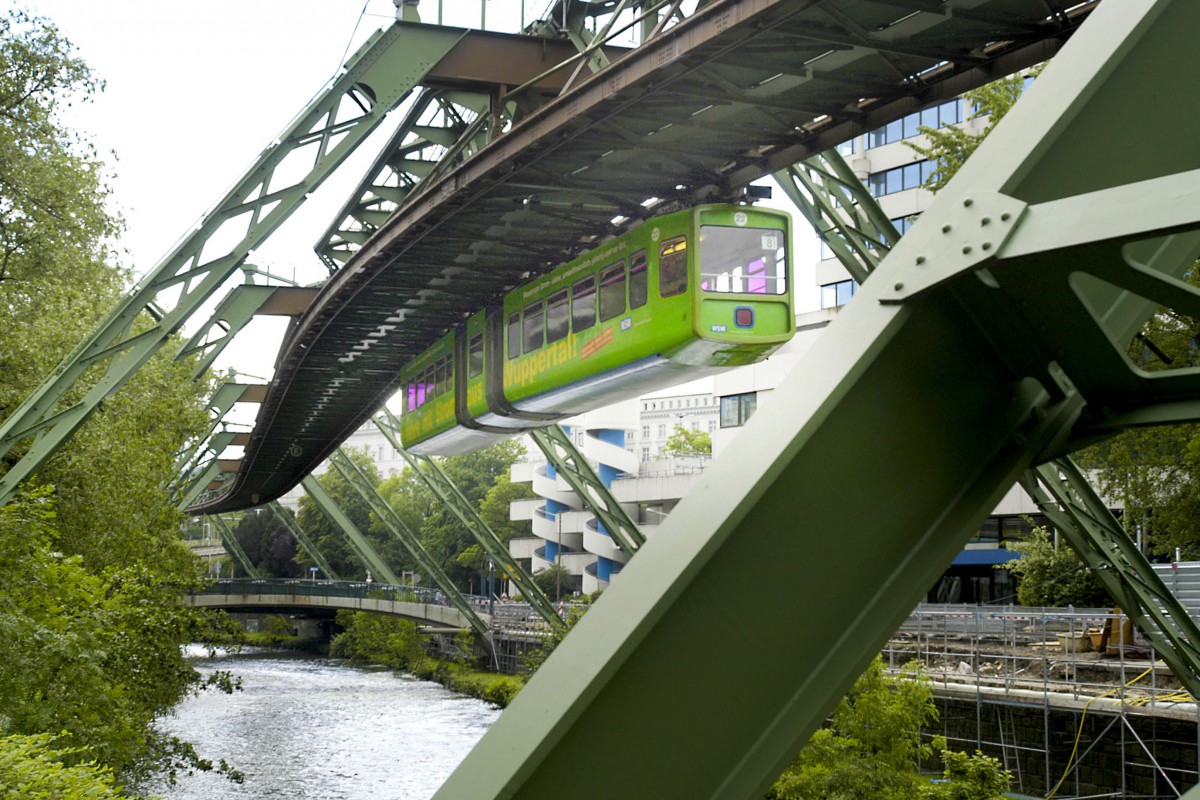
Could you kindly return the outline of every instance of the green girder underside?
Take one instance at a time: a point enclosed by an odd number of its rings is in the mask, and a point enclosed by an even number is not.
[[[303,480],[302,484],[305,490],[321,510],[342,532],[347,538],[353,551],[365,568],[386,582],[392,585],[400,585],[401,581],[381,557],[355,524],[321,485],[315,477],[310,475]]]
[[[275,500],[265,505],[279,522],[287,529],[299,546],[328,579],[337,581],[341,579],[321,553],[316,545],[300,527],[292,515],[286,512],[282,506]]]

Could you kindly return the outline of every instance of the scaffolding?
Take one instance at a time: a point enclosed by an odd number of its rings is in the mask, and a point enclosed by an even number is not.
[[[1124,615],[1108,609],[920,605],[889,641],[882,655],[888,669],[898,673],[913,660],[920,663],[931,681],[941,714],[940,729],[924,733],[945,736],[953,749],[983,752],[1000,760],[1012,775],[1011,792],[1054,799],[1114,797],[1152,799],[1175,798],[1200,781],[1200,708]]]

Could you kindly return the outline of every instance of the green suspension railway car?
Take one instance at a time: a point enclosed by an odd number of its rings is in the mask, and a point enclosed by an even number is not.
[[[508,293],[501,304],[476,312],[403,367],[401,437],[405,447],[422,454],[458,455],[596,408],[730,368],[761,361],[794,335],[794,306],[787,254],[791,239],[791,219],[786,213],[740,205],[708,205],[651,219],[620,236]]]

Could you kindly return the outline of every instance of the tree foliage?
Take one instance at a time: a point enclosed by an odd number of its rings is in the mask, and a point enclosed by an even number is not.
[[[40,474],[0,510],[0,565],[6,580],[0,591],[0,733],[13,768],[72,782],[83,773],[48,770],[39,755],[47,750],[67,768],[93,761],[119,785],[157,768],[205,765],[185,743],[158,735],[150,723],[203,681],[184,659],[181,646],[201,635],[206,619],[182,605],[181,596],[195,581],[196,563],[178,536],[183,519],[164,490],[173,475],[176,453],[207,426],[206,384],[190,380],[191,364],[174,362],[172,348],[164,348],[42,465]],[[129,272],[119,264],[113,244],[123,224],[109,209],[108,169],[90,144],[61,122],[61,111],[72,103],[87,102],[102,85],[51,23],[11,7],[0,14],[0,314],[0,418],[7,418],[111,308],[129,284]],[[66,404],[80,398],[100,368],[62,398]],[[27,452],[24,444],[6,454],[0,468],[7,468]],[[97,787],[94,794],[46,794],[50,796],[107,796]]]
[[[681,424],[676,424],[661,450],[662,455],[681,455],[712,454],[712,441],[709,433],[697,430],[688,430]]]
[[[947,754],[944,740],[923,743],[919,729],[938,720],[930,683],[921,673],[912,668],[897,678],[887,675],[878,656],[834,709],[829,725],[816,732],[768,793],[768,800],[905,800],[916,798],[940,800],[999,800],[1007,787],[1007,775],[994,760],[981,755]],[[920,772],[920,763],[938,753],[946,764],[945,783],[934,784]]]
[[[1105,607],[1112,603],[1098,579],[1083,563],[1071,548],[1064,544],[1056,546],[1051,534],[1045,527],[1036,527],[1026,540],[1009,544],[1022,557],[1003,565],[1019,579],[1017,598],[1020,604],[1030,606],[1052,606]]]

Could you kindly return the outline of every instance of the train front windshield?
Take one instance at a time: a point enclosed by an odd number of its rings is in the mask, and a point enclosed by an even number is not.
[[[787,293],[786,233],[779,229],[701,225],[700,286],[704,292],[782,295]]]

